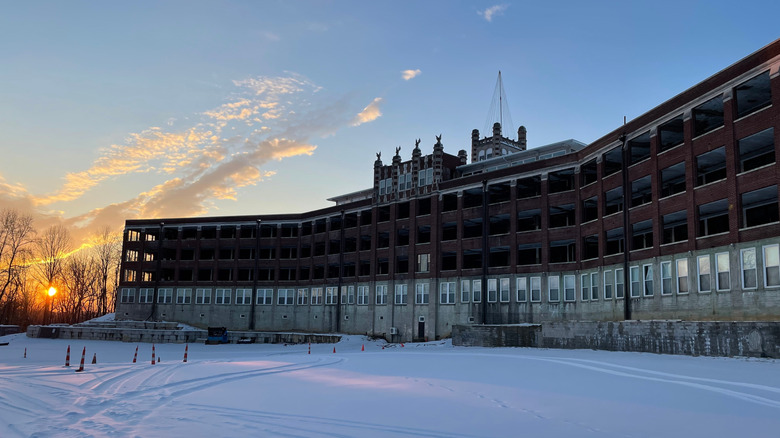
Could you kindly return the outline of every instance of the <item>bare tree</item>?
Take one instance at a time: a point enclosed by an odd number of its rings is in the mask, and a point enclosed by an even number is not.
[[[7,311],[5,311],[4,296],[6,305],[12,301],[5,294],[15,294],[24,282],[21,277],[25,266],[30,256],[30,252],[35,235],[35,231],[32,225],[33,220],[31,215],[24,215],[14,210],[1,210],[0,215],[0,307],[3,311],[0,315],[7,317]]]
[[[96,268],[98,272],[97,285],[98,292],[97,303],[97,311],[101,314],[105,314],[114,310],[114,304],[115,300],[109,298],[109,289],[114,282],[110,281],[110,277],[117,268],[120,260],[121,244],[121,234],[112,231],[108,226],[99,231],[94,237],[95,243],[93,247],[93,251],[95,259]]]
[[[36,265],[41,284],[48,287],[56,283],[56,280],[61,277],[64,263],[64,258],[68,253],[71,248],[71,239],[68,231],[63,225],[54,225],[45,230],[36,242],[37,255],[38,261]]]
[[[97,267],[97,262],[94,257],[83,251],[68,256],[65,262],[62,275],[66,291],[58,299],[59,307],[63,315],[69,323],[76,323],[81,321],[86,314],[92,315],[96,309],[90,309],[90,303],[95,303],[98,292],[96,286],[100,277]]]

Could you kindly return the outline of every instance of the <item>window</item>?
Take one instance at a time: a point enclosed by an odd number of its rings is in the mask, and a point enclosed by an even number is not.
[[[518,179],[516,185],[517,198],[521,199],[533,197],[541,195],[541,176],[537,175],[535,176]]]
[[[582,274],[580,283],[581,287],[581,301],[588,301],[590,298],[590,293],[589,286],[590,288],[589,275],[587,274]]]
[[[630,161],[630,165],[633,165],[650,157],[650,132],[648,131],[628,141],[627,146],[628,146]]]
[[[395,284],[395,304],[407,304],[407,284]]]
[[[472,287],[473,296],[472,300],[475,304],[481,302],[482,294],[482,287],[481,280],[473,280]]]
[[[423,225],[418,227],[417,233],[417,237],[416,244],[430,243],[431,239],[431,229],[430,225]]]
[[[631,250],[638,250],[653,247],[653,230],[652,219],[647,220],[632,224],[632,243]]]
[[[608,271],[604,271],[603,278],[604,276],[604,300],[611,300],[613,296],[613,287],[614,279],[613,274],[611,270],[606,270]]]
[[[749,248],[745,249],[742,249],[740,253],[741,257],[742,283],[742,289],[755,289],[757,286],[757,278],[756,257],[755,248]]]
[[[717,291],[725,291],[730,290],[731,279],[730,276],[730,259],[729,253],[719,253],[715,255],[716,259],[716,271]]]
[[[314,287],[312,288],[311,289],[311,305],[322,305],[323,303],[323,288],[321,287]]]
[[[472,189],[468,189],[463,191],[462,200],[463,204],[463,208],[470,208],[482,206],[482,202],[483,198],[482,188],[474,188]]]
[[[592,220],[598,219],[598,199],[597,195],[582,201],[582,222],[588,222]]]
[[[367,286],[358,286],[357,291],[357,304],[360,305],[368,305],[369,303],[369,287]]]
[[[489,227],[488,231],[489,235],[498,235],[505,234],[509,233],[510,229],[510,214],[501,214],[499,215],[490,216],[489,221]]]
[[[409,244],[409,238],[410,234],[409,229],[403,228],[397,230],[396,243],[395,241],[396,246],[405,246]],[[333,251],[330,252],[333,253]]]
[[[554,193],[568,191],[574,189],[574,169],[572,168],[548,173],[548,193]]]
[[[697,257],[698,285],[698,292],[709,292],[711,289],[711,267],[710,258],[708,255],[705,255]]]
[[[455,304],[456,291],[455,293],[456,283],[454,282],[441,282],[440,285],[440,304]]]
[[[604,154],[602,162],[603,174],[604,177],[620,171],[622,168],[622,151],[621,147],[616,147],[609,151]]]
[[[530,277],[530,281],[531,301],[534,302],[541,302],[541,277]]]
[[[120,303],[133,303],[135,300],[135,288],[122,288],[121,290],[120,299]]]
[[[753,135],[740,139],[738,143],[739,163],[739,168],[740,172],[746,172],[775,162],[775,158],[774,135],[773,128],[770,128]]]
[[[665,215],[662,217],[663,225],[662,243],[665,244],[683,241],[687,240],[688,236],[687,227],[687,211],[683,210]]]
[[[495,246],[490,248],[488,258],[488,267],[500,267],[509,266],[510,262],[510,251],[508,246]]]
[[[464,249],[462,257],[463,269],[476,269],[482,267],[482,248],[475,249],[465,250]]]
[[[612,255],[616,254],[623,253],[625,249],[624,235],[622,226],[620,227],[605,231],[605,238],[606,242],[605,255]]]
[[[294,297],[295,289],[278,289],[277,301],[277,305],[294,305]]]
[[[564,283],[564,301],[570,302],[575,301],[576,297],[575,280],[575,275],[563,275]]]
[[[534,265],[541,264],[541,243],[531,243],[529,244],[522,244],[518,245],[517,254],[517,265]]]
[[[750,79],[734,88],[737,110],[737,118],[742,117],[752,112],[771,104],[771,92],[769,70]]]
[[[300,288],[298,289],[297,290],[297,297],[296,301],[297,305],[307,305],[308,303],[308,289],[304,288]]]
[[[454,270],[457,268],[457,255],[455,252],[447,251],[442,251],[441,255],[442,259],[441,264],[441,271]]]
[[[711,203],[703,204],[698,206],[699,225],[698,232],[699,237],[728,232],[729,230],[728,216],[729,204],[727,199],[722,199]]]
[[[619,212],[623,210],[623,191],[622,187],[619,187],[606,191],[604,194],[605,203],[604,208],[604,214],[605,216]]]
[[[748,227],[761,225],[780,221],[778,206],[777,186],[770,186],[741,194],[742,216],[742,223],[743,227]]]
[[[671,261],[665,261],[660,263],[661,279],[661,286],[662,284],[661,293],[663,295],[670,295],[672,292],[672,276]]]
[[[549,228],[553,228],[571,226],[575,225],[575,204],[564,204],[566,205],[552,206],[549,207]]]
[[[674,195],[674,194],[686,192],[686,184],[685,180],[686,176],[685,171],[685,162],[680,162],[661,170],[660,198]]]
[[[444,212],[457,210],[458,206],[458,195],[455,193],[448,193],[442,195],[442,211]]]
[[[125,269],[124,272],[124,277],[125,281],[129,282],[133,282],[136,281],[137,272],[134,270]]]
[[[764,262],[764,285],[768,288],[780,286],[780,245],[775,244],[773,245],[768,245],[763,247]]]
[[[669,121],[660,125],[658,129],[658,133],[660,138],[660,151],[665,151],[681,144],[684,142],[684,121],[682,113],[670,121]]]
[[[140,232],[138,231],[132,230],[128,230],[127,235],[127,241],[140,241]]]
[[[646,176],[635,180],[631,183],[631,207],[634,207],[652,202],[651,175]]]
[[[460,303],[468,303],[471,299],[471,280],[461,280],[460,285]]]
[[[138,254],[139,254],[137,250],[127,250],[125,256],[125,261],[130,262],[134,262],[138,261]]]
[[[696,159],[696,186],[700,186],[724,179],[726,178],[726,167],[725,146],[720,147],[697,156]]]
[[[456,240],[458,237],[458,226],[457,222],[447,222],[442,224],[442,240],[445,241]]]
[[[548,301],[552,302],[556,302],[560,301],[560,278],[557,276],[548,276]]]
[[[510,201],[510,192],[511,194],[509,183],[505,182],[506,183],[501,183],[493,184],[488,186],[488,204],[495,204]]]
[[[387,304],[387,285],[376,285],[375,292],[376,290],[376,304],[379,305],[383,305]]]
[[[261,305],[271,305],[272,303],[273,289],[264,288],[266,289],[257,289],[256,304]]]
[[[417,254],[417,272],[424,273],[429,272],[430,262],[430,254]]]
[[[139,291],[138,303],[144,304],[149,303],[153,303],[154,288],[140,288]],[[210,288],[209,290],[209,300],[210,298]]]
[[[326,291],[325,302],[326,305],[335,305],[337,304],[338,296],[338,287],[326,287]]]
[[[196,288],[195,293],[195,304],[211,304],[211,289],[207,288]]]
[[[487,300],[489,303],[493,303],[497,302],[498,286],[497,279],[488,279],[487,288]]]
[[[465,238],[482,237],[482,226],[483,222],[481,218],[475,218],[473,219],[463,219],[463,223],[464,233],[463,237]]]
[[[533,209],[518,212],[517,225],[517,231],[521,232],[539,230],[541,229],[541,209]]]
[[[499,283],[500,287],[499,292],[499,302],[510,302],[510,278],[501,278]]]
[[[238,288],[236,291],[236,296],[235,305],[250,305],[251,301],[252,289]]]
[[[676,262],[677,292],[679,294],[684,294],[688,293],[689,289],[688,282],[688,259],[677,259]]]
[[[527,302],[527,277],[520,277],[516,279],[516,298],[518,302]]]
[[[719,127],[724,124],[724,116],[722,96],[718,96],[694,108],[692,112],[694,121],[694,131],[693,136],[696,137]]]
[[[640,296],[641,278],[640,280],[640,267],[636,266],[632,266],[630,269],[630,279],[631,283],[630,286],[630,293],[632,298]]]
[[[340,304],[355,304],[355,291],[354,286],[350,285],[342,285],[341,288]]]
[[[623,299],[625,294],[624,293],[624,271],[621,267],[620,269],[615,269],[615,295],[617,299]]]
[[[217,288],[215,291],[215,304],[226,305],[231,303],[231,289],[225,288]]]
[[[582,186],[584,186],[597,181],[597,164],[596,159],[592,159],[581,166],[580,171],[581,182]]]
[[[563,240],[559,241],[550,241],[550,263],[559,263],[576,262],[576,245],[574,240]]]
[[[173,288],[159,288],[158,291],[158,297],[157,304],[171,304],[173,299]]]
[[[651,296],[654,294],[653,281],[653,265],[648,264],[643,266],[644,290],[644,296]]]
[[[599,276],[598,272],[594,272],[590,274],[591,292],[591,299],[594,300],[598,300],[599,296]]]
[[[192,288],[177,288],[176,295],[176,304],[191,304],[192,300]]]

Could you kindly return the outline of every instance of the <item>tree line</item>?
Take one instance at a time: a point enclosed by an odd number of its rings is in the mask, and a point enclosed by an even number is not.
[[[114,311],[115,307],[121,248],[121,234],[106,228],[100,229],[90,236],[88,242],[75,249],[69,230],[61,225],[55,225],[40,231],[35,229],[32,216],[10,209],[0,210],[0,324],[15,324],[24,328],[32,324],[63,323],[72,324]],[[57,292],[50,296],[48,292],[52,287]]]

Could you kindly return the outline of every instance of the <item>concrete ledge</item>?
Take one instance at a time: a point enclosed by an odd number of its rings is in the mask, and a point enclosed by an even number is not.
[[[654,321],[592,322],[581,321],[555,322],[532,325],[453,325],[453,345],[466,346],[507,346],[576,349],[598,349],[603,350],[728,357],[738,356],[780,358],[780,322],[683,321]]]

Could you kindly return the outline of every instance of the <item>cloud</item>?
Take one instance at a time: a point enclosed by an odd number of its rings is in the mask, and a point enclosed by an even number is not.
[[[478,15],[482,16],[486,21],[491,22],[494,16],[503,15],[503,12],[507,9],[509,5],[505,4],[501,4],[499,5],[495,5],[488,8],[483,11],[477,11]]]
[[[379,107],[383,100],[382,98],[377,97],[356,116],[352,119],[351,126],[357,126],[375,120],[381,116],[382,114]]]
[[[420,74],[421,74],[421,70],[417,69],[413,70],[409,69],[410,70],[406,70],[402,71],[402,78],[407,81],[414,78]]]

